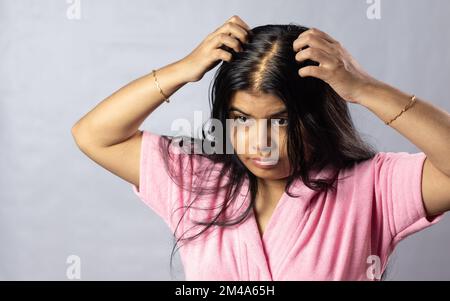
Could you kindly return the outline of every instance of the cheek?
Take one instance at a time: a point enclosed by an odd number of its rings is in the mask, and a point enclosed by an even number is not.
[[[248,134],[245,130],[239,129],[236,126],[229,131],[230,133],[230,140],[233,147],[238,155],[245,154],[247,154],[248,148]]]
[[[281,134],[280,133],[281,138],[280,136],[281,143],[280,141],[280,153],[281,157],[287,157],[287,135],[285,131]]]
[[[278,148],[278,152],[279,150],[280,154],[286,150],[287,146],[287,129],[284,127],[282,127],[277,130],[273,130],[273,132],[271,132],[272,138],[272,143],[274,143]]]

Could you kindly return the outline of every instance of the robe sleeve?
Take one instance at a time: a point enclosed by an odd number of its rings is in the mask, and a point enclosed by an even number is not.
[[[139,179],[139,187],[132,184],[132,188],[135,194],[149,207],[159,216],[163,219],[166,224],[172,229],[174,229],[174,219],[172,213],[183,206],[187,203],[186,201],[189,197],[194,173],[194,169],[198,169],[199,163],[195,154],[184,153],[181,148],[177,148],[171,145],[170,150],[172,154],[168,161],[167,166],[160,148],[160,141],[166,137],[144,130],[142,138],[141,147]],[[177,176],[178,183],[175,183],[168,171],[168,166]],[[164,145],[163,152],[168,149]]]
[[[374,162],[376,201],[381,203],[382,218],[387,220],[392,240],[391,243],[394,247],[398,242],[415,233],[439,222],[443,217],[444,213],[436,216],[427,218],[422,196],[422,184],[421,186],[423,166],[426,156],[423,152],[412,154],[405,152],[380,152],[375,155]]]

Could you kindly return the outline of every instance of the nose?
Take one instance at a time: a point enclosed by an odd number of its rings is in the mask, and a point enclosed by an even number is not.
[[[267,130],[267,119],[258,119],[257,122],[256,132],[252,140],[256,143],[252,143],[252,152],[256,152],[257,155],[263,157],[270,155],[272,147],[270,131]]]

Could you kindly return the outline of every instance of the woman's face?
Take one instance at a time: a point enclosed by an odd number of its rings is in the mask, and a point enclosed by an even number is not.
[[[243,91],[237,91],[231,100],[229,108],[230,130],[230,139],[234,149],[243,164],[257,177],[269,180],[276,180],[286,178],[289,174],[289,163],[287,155],[287,129],[288,115],[285,105],[278,97],[268,94],[253,95]]]

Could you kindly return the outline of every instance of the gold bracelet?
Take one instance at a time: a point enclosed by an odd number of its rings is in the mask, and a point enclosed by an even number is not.
[[[156,76],[156,70],[152,70],[152,73],[154,77],[156,85],[160,92],[163,96],[165,101],[168,103],[170,102],[170,100],[163,92],[160,86]]]
[[[413,106],[416,101],[416,97],[417,96],[413,95],[410,102],[409,102],[401,112],[390,121],[389,122],[385,122],[386,125],[389,125],[401,115]]]

